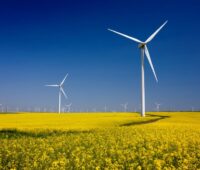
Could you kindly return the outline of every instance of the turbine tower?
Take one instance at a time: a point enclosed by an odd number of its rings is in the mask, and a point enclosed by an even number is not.
[[[2,113],[3,111],[3,106],[4,105],[0,104],[1,110]]]
[[[192,108],[192,112],[194,112],[194,107],[192,106],[191,110]]]
[[[104,108],[104,112],[107,112],[107,106],[105,104]]]
[[[124,108],[124,112],[126,112],[127,111],[128,103],[124,103],[126,104],[122,104],[120,105]]]
[[[161,111],[160,110],[160,105],[162,104],[158,103],[155,103],[157,112]]]
[[[62,80],[60,84],[46,85],[44,86],[53,87],[58,87],[59,89],[59,102],[58,111],[60,115],[61,107],[61,95],[63,94],[67,100],[67,96],[66,93],[64,91],[63,86],[66,79],[68,75],[67,73],[66,75],[63,80]]]
[[[144,69],[144,54],[145,54],[152,70],[155,78],[158,83],[158,80],[155,72],[154,67],[152,63],[150,55],[147,47],[147,43],[149,43],[155,36],[165,25],[167,22],[167,21],[157,29],[149,38],[145,41],[144,42],[140,40],[130,36],[116,31],[111,29],[107,29],[110,31],[126,38],[136,42],[139,43],[138,47],[141,51],[141,116],[145,117],[145,86]]]

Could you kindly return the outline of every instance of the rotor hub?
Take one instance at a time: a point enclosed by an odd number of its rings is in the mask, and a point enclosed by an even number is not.
[[[144,48],[145,44],[146,43],[140,43],[138,46],[138,48]]]

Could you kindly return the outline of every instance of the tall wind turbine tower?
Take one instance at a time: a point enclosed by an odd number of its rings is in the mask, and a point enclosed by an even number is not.
[[[58,87],[59,89],[59,102],[58,111],[60,115],[61,109],[61,97],[62,93],[65,97],[66,99],[67,97],[67,96],[65,92],[64,91],[63,86],[66,79],[68,75],[68,73],[61,82],[60,84],[46,85],[44,86],[53,87]]]
[[[149,38],[145,41],[144,42],[140,40],[130,36],[116,31],[111,29],[108,29],[108,30],[117,34],[133,41],[137,42],[139,44],[138,47],[140,49],[141,53],[141,116],[145,117],[145,85],[144,68],[144,56],[146,55],[148,61],[150,65],[153,72],[154,76],[156,80],[157,81],[158,81],[153,65],[151,59],[147,46],[147,45],[155,36],[165,25],[167,22],[167,21],[157,29]]]

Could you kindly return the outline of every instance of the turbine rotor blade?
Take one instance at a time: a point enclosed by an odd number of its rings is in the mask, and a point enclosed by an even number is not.
[[[68,72],[60,84],[62,86],[64,83],[68,75]]]
[[[69,107],[73,104],[71,103],[65,106]]]
[[[59,85],[46,85],[44,86],[53,87],[59,87]]]
[[[152,63],[151,59],[147,46],[145,45],[144,47],[145,53],[150,65],[153,72],[155,78],[158,83],[158,80],[155,72],[154,67]]]
[[[145,42],[146,43],[150,42],[155,36],[165,25],[168,21],[164,21],[166,22],[158,28]]]
[[[62,87],[60,89],[63,94],[67,100],[67,98],[68,98]]]
[[[143,42],[135,38],[124,34],[111,29],[107,29],[110,31],[115,33],[124,37],[132,40],[138,43],[143,43]]]

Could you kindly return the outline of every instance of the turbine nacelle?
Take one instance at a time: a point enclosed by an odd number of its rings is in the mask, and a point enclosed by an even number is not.
[[[138,48],[144,48],[146,44],[147,43],[140,43],[138,46]]]

